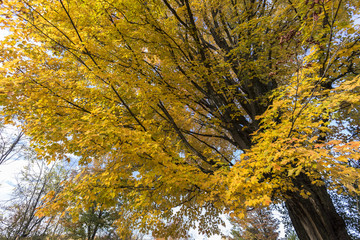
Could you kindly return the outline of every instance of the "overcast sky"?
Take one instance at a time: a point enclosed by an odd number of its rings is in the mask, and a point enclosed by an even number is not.
[[[0,165],[0,201],[7,200],[9,200],[11,192],[12,192],[14,184],[16,183],[15,178],[16,180],[16,177],[27,163],[27,161],[23,160],[11,160],[9,161],[4,163]]]

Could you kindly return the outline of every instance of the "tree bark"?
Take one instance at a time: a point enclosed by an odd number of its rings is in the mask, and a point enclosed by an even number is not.
[[[311,183],[310,179],[304,174],[300,174],[294,181],[294,185],[300,189],[303,189],[310,193],[310,197],[305,198],[298,192],[289,193],[290,197],[286,200],[285,204],[294,227],[300,240],[351,240],[347,232],[345,223],[341,216],[339,216],[327,191],[325,186],[317,186]]]

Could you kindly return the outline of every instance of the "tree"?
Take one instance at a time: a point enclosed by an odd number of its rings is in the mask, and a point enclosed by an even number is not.
[[[128,231],[120,237],[117,232],[117,228],[114,224],[118,217],[115,209],[108,210],[104,209],[94,203],[93,207],[88,208],[90,209],[85,209],[80,212],[78,218],[74,218],[70,215],[66,215],[61,218],[60,223],[63,228],[64,226],[64,236],[68,239],[82,239],[91,240],[96,239],[133,240],[141,240],[144,236],[133,230],[128,229]]]
[[[252,211],[243,219],[232,218],[230,219],[235,228],[232,230],[233,240],[274,240],[278,239],[278,235],[279,235],[277,231],[279,227],[278,220],[273,217],[270,209],[263,209],[259,208]]]
[[[35,159],[31,159],[28,164],[21,172],[12,194],[12,198],[1,206],[2,213],[2,217],[0,221],[0,239],[87,239],[89,240],[101,238],[108,239],[119,239],[116,233],[116,227],[112,225],[117,218],[117,211],[108,209],[102,210],[99,206],[94,203],[89,209],[79,209],[78,216],[75,217],[65,213],[57,212],[49,216],[39,216],[38,212],[41,208],[44,196],[51,191],[54,197],[60,190],[60,183],[65,179],[70,177],[65,167],[58,164],[49,166],[43,161]],[[130,239],[136,234],[129,235]]]
[[[107,230],[105,235],[109,235],[109,239],[119,239],[114,232],[115,229],[112,229],[113,222],[116,220],[116,213],[104,210],[98,209],[99,207],[94,202],[94,206],[88,209],[81,212],[79,218],[74,223],[71,216],[66,216],[62,218],[62,224],[65,228],[66,236],[70,239],[79,239],[94,240],[97,235],[98,237],[100,230]]]
[[[0,120],[0,164],[2,164],[8,160],[9,160],[19,153],[23,147],[21,143],[21,139],[23,138],[23,132],[15,129],[10,126],[4,126]]]
[[[247,0],[243,1],[187,0],[101,0],[91,1],[15,0],[2,2],[2,25],[13,32],[2,43],[2,83],[7,88],[3,111],[8,122],[13,118],[24,120],[23,130],[32,137],[32,142],[46,159],[66,158],[68,153],[79,156],[82,165],[96,166],[97,171],[83,172],[77,186],[69,184],[54,201],[50,201],[45,213],[55,209],[64,209],[76,212],[84,199],[110,207],[116,205],[115,196],[121,196],[123,216],[127,215],[133,225],[146,231],[163,228],[170,222],[176,222],[179,237],[198,222],[200,231],[207,234],[218,233],[219,214],[225,211],[243,217],[248,208],[268,207],[272,203],[284,202],[300,239],[349,239],[344,222],[337,212],[327,191],[326,181],[330,190],[344,187],[351,192],[358,192],[359,170],[347,163],[359,159],[359,140],[344,138],[339,130],[349,125],[358,130],[359,122],[359,32],[354,20],[359,10],[359,1],[293,0],[289,1]],[[75,206],[65,203],[79,201]],[[75,189],[77,194],[68,194]]]
[[[106,201],[102,200],[101,191],[97,199],[100,203],[85,195],[81,195],[77,197],[68,197],[71,196],[77,196],[83,187],[84,182],[89,181],[89,175],[95,175],[99,173],[99,166],[77,166],[76,169],[72,169],[71,173],[66,175],[66,181],[62,181],[60,188],[66,188],[66,196],[61,202],[58,197],[59,191],[53,190],[47,192],[48,198],[48,202],[39,207],[37,215],[39,217],[51,216],[58,218],[58,224],[62,230],[61,236],[67,239],[84,239],[88,240],[99,239],[114,239],[137,240],[142,239],[144,235],[140,233],[137,229],[134,229],[127,219],[131,213],[130,211],[125,214],[121,210],[124,201],[122,198],[111,193],[106,197],[112,200]],[[88,185],[90,191],[97,191],[97,184]],[[69,211],[63,206],[76,206],[73,210]],[[47,211],[46,215],[42,214],[41,211]],[[57,202],[55,205],[54,200]]]
[[[348,229],[348,231],[352,239],[360,239],[360,195],[355,193],[349,193],[346,188],[341,188],[336,191],[331,191],[330,194],[334,202],[335,208],[344,219]],[[355,165],[356,162],[352,162],[348,163],[353,165],[352,166],[358,168],[360,167],[359,162]],[[353,186],[356,187],[358,186]]]
[[[21,172],[12,194],[12,198],[2,206],[1,205],[3,216],[0,223],[1,237],[5,237],[7,239],[20,239],[24,238],[45,239],[46,236],[54,236],[60,228],[57,216],[44,217],[35,216],[42,203],[42,199],[51,189],[56,191],[59,186],[61,180],[60,169],[55,167],[48,167],[44,161],[36,160],[33,159]]]

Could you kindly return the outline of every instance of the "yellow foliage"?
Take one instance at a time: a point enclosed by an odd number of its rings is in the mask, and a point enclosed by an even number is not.
[[[360,39],[352,17],[359,9],[358,1],[347,1],[346,6],[338,1],[314,1],[313,5],[305,1],[230,1],[198,0],[194,1],[152,0],[94,0],[90,1],[16,0],[3,0],[1,4],[1,25],[12,33],[1,42],[0,70],[2,114],[7,121],[19,121],[41,156],[51,161],[73,155],[78,157],[81,171],[62,185],[63,189],[54,200],[50,193],[43,214],[68,210],[76,216],[77,210],[91,206],[95,200],[105,208],[110,208],[121,202],[120,227],[123,217],[131,221],[132,226],[145,230],[165,229],[170,220],[177,219],[172,226],[187,229],[199,222],[199,229],[208,234],[218,231],[218,215],[226,211],[243,216],[249,207],[263,207],[285,200],[291,191],[307,196],[306,192],[293,186],[293,180],[305,174],[315,186],[330,180],[332,188],[345,186],[351,191],[358,192],[359,170],[350,163],[359,160],[359,137],[350,137],[344,131],[347,125],[359,126],[359,59]]]

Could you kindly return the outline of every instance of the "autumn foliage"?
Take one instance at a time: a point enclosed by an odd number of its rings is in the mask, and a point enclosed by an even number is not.
[[[337,214],[326,189],[339,190],[346,188],[349,193],[359,193],[358,187],[360,171],[351,163],[360,159],[358,134],[360,91],[359,65],[360,43],[359,27],[353,22],[359,10],[359,1],[294,0],[290,1],[245,0],[192,0],[89,0],[13,0],[2,2],[1,25],[12,33],[2,41],[1,56],[2,114],[7,121],[19,121],[40,155],[50,161],[75,155],[84,170],[78,176],[63,184],[63,191],[54,198],[50,194],[43,210],[43,215],[66,210],[75,216],[79,210],[91,206],[95,200],[104,210],[121,204],[121,213],[117,223],[121,231],[122,223],[147,231],[162,231],[162,235],[185,236],[188,229],[199,223],[199,232],[209,234],[218,233],[219,214],[226,212],[244,218],[247,209],[266,207],[273,203],[285,202],[300,238],[307,239],[312,235],[320,239],[348,239],[343,221]],[[314,221],[304,220],[306,216],[314,217]]]

